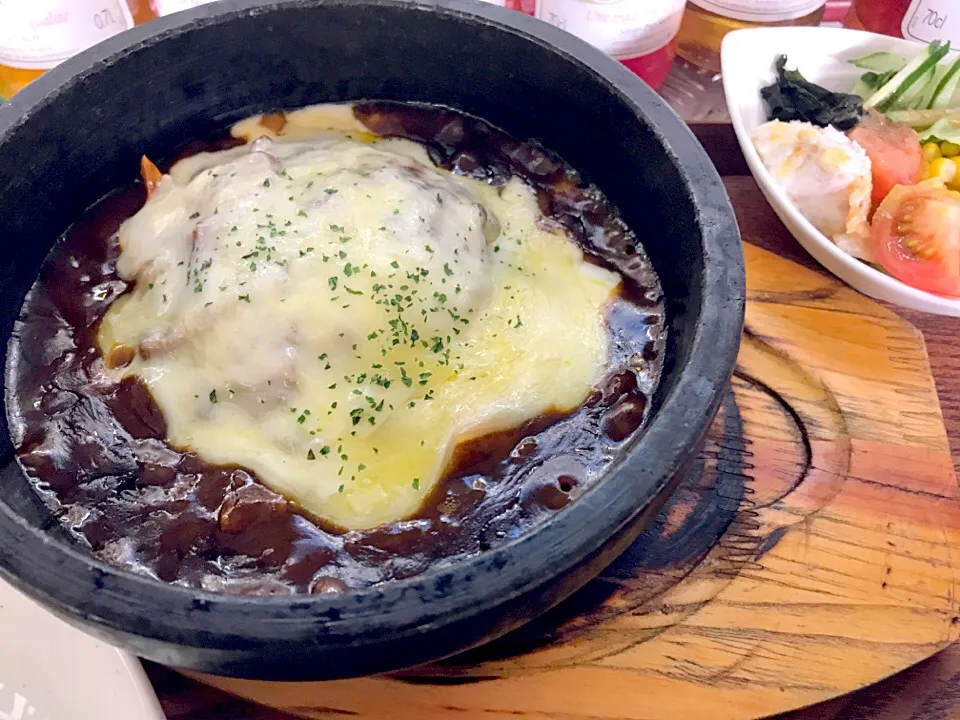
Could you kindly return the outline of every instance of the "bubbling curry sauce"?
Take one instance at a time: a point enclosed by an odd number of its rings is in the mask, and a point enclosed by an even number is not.
[[[420,145],[435,166],[501,191],[519,179],[534,192],[542,227],[564,234],[579,247],[587,261],[619,276],[619,286],[603,307],[607,357],[602,375],[578,407],[546,410],[513,426],[462,440],[448,456],[437,481],[401,519],[351,529],[273,489],[249,467],[208,462],[195,449],[171,443],[167,418],[143,378],[108,372],[133,360],[129,357],[105,357],[97,338],[101,323],[118,299],[138,290],[118,272],[118,229],[145,205],[143,185],[121,189],[104,199],[68,230],[51,253],[25,303],[8,355],[8,416],[18,456],[37,492],[77,539],[105,560],[172,583],[238,594],[332,593],[411,576],[514,539],[573,501],[599,479],[624,446],[642,427],[659,376],[665,336],[663,304],[658,280],[638,240],[601,193],[560,160],[532,142],[519,142],[480,120],[446,109],[420,105],[364,103],[352,107],[353,116],[376,138],[403,138]],[[270,132],[282,134],[288,117],[279,113],[258,119]],[[192,145],[189,155],[237,145],[235,138]]]

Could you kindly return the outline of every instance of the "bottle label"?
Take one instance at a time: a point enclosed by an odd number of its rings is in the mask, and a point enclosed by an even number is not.
[[[738,20],[750,22],[765,23],[788,21],[803,17],[812,13],[825,5],[826,0],[689,0],[693,5],[713,13]]]
[[[134,26],[134,22],[125,0],[35,0],[24,2],[20,0],[0,0],[0,65],[33,70],[46,70],[99,42]]]
[[[162,17],[177,12],[192,9],[212,2],[215,0],[150,0],[150,6],[156,15]]]
[[[902,23],[901,30],[904,38],[911,39],[927,43],[936,40],[945,41],[949,40],[956,47],[960,47],[960,9],[955,0],[912,0],[907,10]]]
[[[535,16],[577,36],[617,59],[624,60],[645,56],[659,50],[669,43],[678,33],[685,4],[685,0],[536,0]]]

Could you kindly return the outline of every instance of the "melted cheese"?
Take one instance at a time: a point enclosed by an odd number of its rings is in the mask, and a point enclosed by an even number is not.
[[[214,463],[236,463],[252,469],[265,483],[317,515],[346,528],[367,528],[412,514],[439,478],[458,441],[513,426],[548,411],[578,407],[606,368],[608,337],[602,311],[619,278],[588,263],[565,234],[543,231],[533,191],[516,178],[501,190],[436,169],[419,145],[403,140],[358,140],[341,129],[321,132],[294,132],[282,142],[263,136],[251,145],[183,160],[162,182],[141,211],[121,226],[118,273],[137,282],[134,291],[115,302],[100,325],[100,345],[105,354],[120,344],[140,349],[132,364],[111,374],[140,376],[150,388],[168,422],[168,440]]]

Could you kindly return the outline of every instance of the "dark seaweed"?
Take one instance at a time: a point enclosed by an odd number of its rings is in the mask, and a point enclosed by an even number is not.
[[[856,126],[865,114],[862,97],[851,94],[833,92],[808,81],[796,70],[786,70],[786,55],[781,55],[776,58],[777,82],[761,89],[761,95],[768,107],[768,119],[786,121],[806,121],[821,127],[831,125],[842,131],[847,131]]]

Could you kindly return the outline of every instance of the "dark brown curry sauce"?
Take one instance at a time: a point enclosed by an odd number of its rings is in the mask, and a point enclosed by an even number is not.
[[[113,301],[129,288],[115,273],[117,228],[145,202],[140,184],[109,195],[75,224],[51,253],[25,303],[8,355],[8,414],[18,456],[39,494],[75,536],[105,560],[171,582],[240,594],[332,592],[410,576],[514,538],[576,498],[600,477],[627,439],[641,427],[659,372],[665,332],[660,287],[645,254],[604,197],[564,164],[532,143],[516,141],[481,121],[448,110],[424,106],[368,103],[356,107],[356,114],[375,134],[404,137],[424,143],[437,165],[499,185],[515,174],[525,178],[536,190],[545,221],[563,225],[594,262],[617,270],[624,276],[623,291],[607,308],[611,370],[577,412],[540,417],[518,428],[474,440],[458,447],[444,477],[412,518],[365,531],[344,531],[311,516],[265,487],[245,468],[209,465],[190,452],[167,445],[165,420],[143,383],[129,380],[116,384],[106,378],[96,342],[96,325]],[[266,121],[282,127],[283,115],[272,115]],[[636,357],[643,357],[642,370],[633,369]]]

